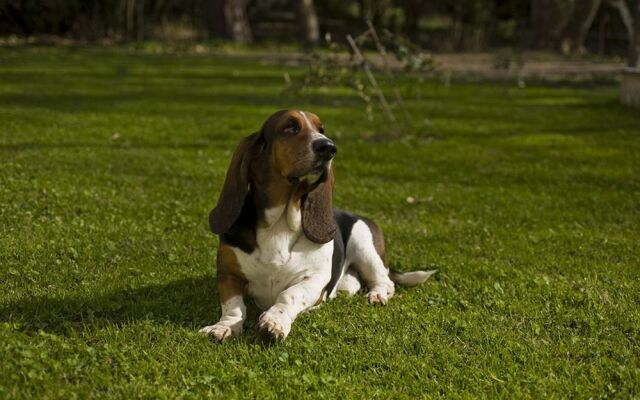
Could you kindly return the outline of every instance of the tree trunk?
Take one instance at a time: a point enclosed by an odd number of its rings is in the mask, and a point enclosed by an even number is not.
[[[631,46],[631,51],[629,59],[629,66],[632,68],[636,68],[640,66],[640,1],[637,1],[636,9],[634,18],[635,22],[635,27],[634,42],[632,48]]]
[[[573,47],[574,52],[582,53],[585,52],[585,48],[584,44],[588,33],[602,4],[602,0],[592,0],[589,10],[587,14],[584,18],[582,22],[579,26],[577,30]]]
[[[145,34],[144,27],[145,0],[137,0],[136,33],[136,41],[141,43],[144,39]]]
[[[463,48],[463,6],[458,2],[454,3],[453,18],[453,32],[452,34],[453,50],[459,50]]]
[[[609,0],[610,5],[618,10],[624,26],[627,33],[628,47],[628,63],[630,67],[637,62],[635,39],[634,17],[633,17],[625,0]]]
[[[609,22],[609,18],[610,18],[608,13],[607,13],[600,19],[599,23],[598,42],[598,53],[601,57],[605,54],[606,50],[606,32]]]
[[[559,48],[569,51],[572,43],[562,43],[565,42],[572,42],[572,39],[566,37],[566,31],[575,13],[576,5],[576,0],[532,0],[531,5],[531,19],[533,30],[533,42],[534,46],[542,48]]]
[[[252,34],[246,12],[246,0],[225,0],[224,11],[228,36],[234,41],[240,43],[250,43],[252,40]]]
[[[225,0],[207,0],[204,5],[204,14],[206,19],[205,24],[208,37],[210,39],[217,37],[230,38],[228,34],[228,29],[225,16]]]
[[[136,0],[127,0],[126,7],[125,29],[127,38],[128,40],[133,38],[134,24],[134,18],[135,4]]]
[[[160,33],[163,38],[166,39],[165,28],[167,19],[166,14],[168,2],[165,0],[159,0],[152,2],[147,18],[154,21],[158,24]],[[151,17],[148,17],[150,13]]]
[[[320,35],[318,23],[318,19],[316,13],[313,0],[296,0],[296,10],[300,23],[301,33],[305,44],[313,47],[318,44]]]

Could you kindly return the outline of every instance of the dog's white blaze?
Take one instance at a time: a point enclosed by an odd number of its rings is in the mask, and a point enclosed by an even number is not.
[[[312,141],[318,139],[327,139],[327,137],[323,134],[317,131],[316,129],[310,121],[304,111],[299,111],[299,112],[305,121],[311,131],[311,137]]]
[[[313,142],[314,140],[321,139],[329,139],[325,135],[319,132],[315,131],[311,133],[311,141]]]
[[[299,111],[299,112],[302,116],[305,121],[310,129],[315,132],[315,130],[313,126],[307,116],[305,112],[303,111]]]

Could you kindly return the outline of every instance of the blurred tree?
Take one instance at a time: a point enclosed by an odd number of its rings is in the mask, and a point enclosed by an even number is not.
[[[145,39],[145,29],[144,25],[145,21],[145,0],[137,0],[137,10],[136,33],[136,39],[139,43]]]
[[[533,42],[534,46],[543,48],[548,47],[558,47],[564,32],[574,13],[576,0],[531,0],[531,21],[533,33]]]
[[[318,20],[313,0],[294,0],[298,19],[300,23],[300,27],[303,40],[306,45],[314,46],[318,44],[320,36]]]
[[[618,11],[626,32],[628,48],[627,53],[629,66],[635,66],[637,63],[637,59],[636,36],[634,18],[629,6],[625,0],[608,0],[608,4],[610,5]],[[637,9],[640,6],[636,6]]]
[[[372,24],[377,27],[383,27],[388,28],[395,21],[392,21],[394,8],[394,1],[390,0],[359,0],[360,17],[362,22],[371,21]]]
[[[552,47],[559,48],[565,53],[586,53],[585,43],[589,32],[603,4],[613,7],[618,13],[625,32],[628,48],[627,53],[630,65],[633,60],[637,60],[637,47],[635,23],[631,5],[634,0],[532,0],[531,5],[532,22],[534,33],[534,43],[540,47]],[[640,1],[635,0],[636,8],[639,7]]]
[[[572,49],[574,52],[585,53],[586,51],[584,44],[588,33],[593,23],[602,3],[602,0],[591,0],[589,4],[585,7],[587,13],[583,13],[583,17],[579,19],[573,40],[572,41]]]
[[[630,53],[629,66],[633,68],[636,68],[640,66],[640,1],[637,1],[635,12],[635,25],[634,44]]]
[[[224,8],[225,24],[227,28],[227,35],[234,41],[240,43],[250,43],[253,39],[246,11],[246,0],[224,0]]]
[[[8,27],[14,27],[14,31],[10,33],[25,35],[23,36],[29,36],[33,34],[33,27],[30,23],[27,16],[24,12],[26,7],[20,1],[14,0],[5,0],[0,3],[0,16]]]
[[[247,15],[247,0],[203,0],[203,11],[205,20],[204,24],[206,32],[208,38],[226,38],[238,43],[250,43],[253,39],[252,33]]]
[[[209,0],[204,2],[205,25],[208,37],[211,39],[217,37],[228,38],[228,33],[227,22],[225,16],[225,0]]]
[[[442,51],[481,50],[493,47],[534,47],[575,52],[600,49],[602,53],[628,54],[630,60],[637,58],[639,42],[637,16],[640,0],[445,0],[437,1],[415,0],[248,0],[0,0],[0,35],[36,36],[51,35],[91,41],[107,39],[112,41],[173,40],[196,40],[204,38],[223,38],[244,43],[254,40],[297,40],[311,46],[317,44],[323,33],[331,33],[337,41],[344,41],[346,34],[366,29],[366,22],[370,21],[381,32],[387,30],[409,38],[425,47]],[[598,27],[598,34],[590,34],[594,24]]]
[[[419,23],[425,6],[427,2],[423,0],[401,0],[400,4],[403,10],[404,20],[404,29],[406,34],[411,37],[415,37],[417,35],[419,27]]]
[[[136,40],[139,42],[143,41],[145,37],[144,25],[145,13],[144,15],[145,7],[145,0],[126,0],[126,36],[130,39]],[[99,18],[94,19],[99,21]]]

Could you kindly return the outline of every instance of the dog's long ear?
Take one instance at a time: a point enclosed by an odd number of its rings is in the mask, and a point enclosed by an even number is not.
[[[329,168],[327,178],[312,191],[308,193],[302,205],[302,224],[303,230],[307,238],[313,242],[318,243],[326,243],[334,238],[337,228],[333,216],[332,196],[333,192],[334,178],[333,169]]]
[[[261,135],[261,132],[257,132],[244,138],[237,147],[233,155],[217,205],[209,214],[209,224],[212,232],[218,234],[222,234],[228,231],[240,215],[249,189],[249,173],[252,157],[255,156]]]

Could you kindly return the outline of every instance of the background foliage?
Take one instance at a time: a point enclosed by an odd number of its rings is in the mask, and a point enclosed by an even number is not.
[[[91,41],[166,40],[198,40],[228,38],[241,42],[258,41],[300,41],[316,44],[325,33],[333,33],[335,38],[343,38],[345,33],[364,30],[366,21],[371,20],[377,28],[404,35],[424,47],[437,51],[478,50],[494,46],[529,47],[553,49],[562,49],[567,52],[594,52],[627,55],[629,37],[633,32],[633,21],[629,27],[620,8],[624,7],[632,17],[640,11],[637,0],[455,0],[433,1],[411,0],[330,0],[324,1],[300,0],[22,0],[1,0],[0,5],[0,34],[26,36],[46,34]]]

